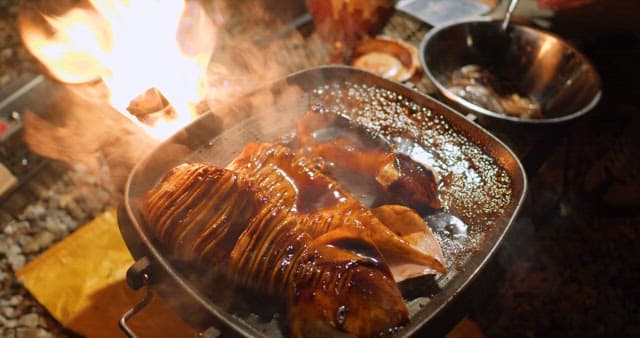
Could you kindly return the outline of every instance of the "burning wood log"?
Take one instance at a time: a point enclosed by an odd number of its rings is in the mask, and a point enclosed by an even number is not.
[[[166,98],[156,87],[152,87],[132,100],[126,110],[140,121],[146,125],[153,126],[158,119],[175,119],[177,115],[175,108],[170,104]]]

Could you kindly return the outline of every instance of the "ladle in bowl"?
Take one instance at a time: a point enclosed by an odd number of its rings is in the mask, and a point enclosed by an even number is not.
[[[510,20],[513,13],[518,4],[519,0],[510,0],[509,4],[502,22],[501,27],[501,31],[504,32],[506,31],[509,25]]]

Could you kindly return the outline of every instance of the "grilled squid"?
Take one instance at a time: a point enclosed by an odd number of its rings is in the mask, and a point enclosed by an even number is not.
[[[184,164],[171,169],[157,186],[147,192],[142,203],[142,214],[149,232],[172,259],[189,262],[199,268],[222,276],[233,284],[267,296],[283,297],[287,303],[290,335],[300,337],[319,332],[339,331],[356,336],[371,336],[386,332],[402,325],[408,320],[408,312],[396,282],[415,275],[446,272],[440,249],[427,226],[416,213],[403,206],[391,205],[370,209],[364,206],[338,183],[318,170],[310,159],[281,145],[264,143],[251,143],[225,168],[201,164]]]
[[[278,144],[260,143],[249,143],[237,157],[226,168],[246,177],[251,177],[257,188],[273,198],[286,200],[285,204],[290,205],[291,215],[295,215],[304,231],[314,238],[338,227],[351,227],[365,230],[387,261],[407,263],[422,267],[420,275],[446,272],[443,256],[439,246],[425,246],[402,237],[409,233],[398,231],[396,224],[401,218],[387,217],[387,224],[381,222],[372,210],[364,205],[340,184],[316,168],[313,161],[306,156],[294,152],[289,148]],[[430,241],[437,243],[427,224],[413,211],[420,224],[421,232]],[[415,271],[411,276],[400,274],[393,275],[396,281],[401,281],[416,275]],[[378,210],[389,210],[400,206],[387,205],[378,207]]]

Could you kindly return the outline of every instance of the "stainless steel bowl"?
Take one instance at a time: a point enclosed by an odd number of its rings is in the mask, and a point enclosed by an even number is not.
[[[488,20],[462,21],[434,28],[425,35],[420,46],[420,57],[422,65],[427,75],[443,95],[457,106],[475,113],[500,119],[533,124],[556,123],[567,121],[587,113],[599,102],[601,95],[601,87],[599,75],[591,63],[581,52],[559,37],[544,31],[521,25],[511,24],[506,32],[501,32],[500,27],[501,21]],[[509,82],[520,95],[531,98],[539,103],[542,113],[542,118],[530,119],[507,115],[493,111],[472,103],[451,91],[448,86],[451,73],[468,64],[475,64],[487,69],[501,81]]]

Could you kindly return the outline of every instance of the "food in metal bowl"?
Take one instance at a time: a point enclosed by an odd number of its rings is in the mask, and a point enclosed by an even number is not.
[[[408,278],[446,272],[442,250],[429,227],[417,211],[401,203],[413,205],[423,214],[441,206],[437,199],[435,175],[429,170],[384,148],[384,144],[360,138],[364,131],[349,128],[349,123],[335,115],[310,112],[298,122],[296,139],[289,143],[249,143],[225,168],[199,163],[185,163],[171,169],[157,185],[146,193],[142,203],[142,213],[148,230],[172,259],[192,265],[204,273],[259,295],[283,298],[288,316],[288,331],[294,337],[304,337],[320,330],[336,330],[359,336],[372,336],[390,332],[409,321],[408,310],[396,283]],[[366,176],[379,192],[379,202],[368,208],[331,174],[336,172],[335,167],[343,167],[347,173]],[[336,133],[328,138],[322,136],[330,129]]]
[[[524,119],[533,119],[542,117],[540,104],[534,99],[517,93],[508,82],[500,79],[486,69],[474,64],[470,64],[462,67],[452,72],[449,79],[448,88],[452,93],[473,103],[483,107],[491,111]]]
[[[469,19],[433,28],[425,36],[420,45],[420,59],[427,76],[446,100],[466,112],[501,120],[534,125],[564,123],[590,112],[600,100],[601,94],[599,74],[586,56],[568,42],[549,32],[533,27],[511,23],[506,31],[501,30],[501,20],[479,19]],[[459,80],[463,83],[451,84],[452,80]]]

